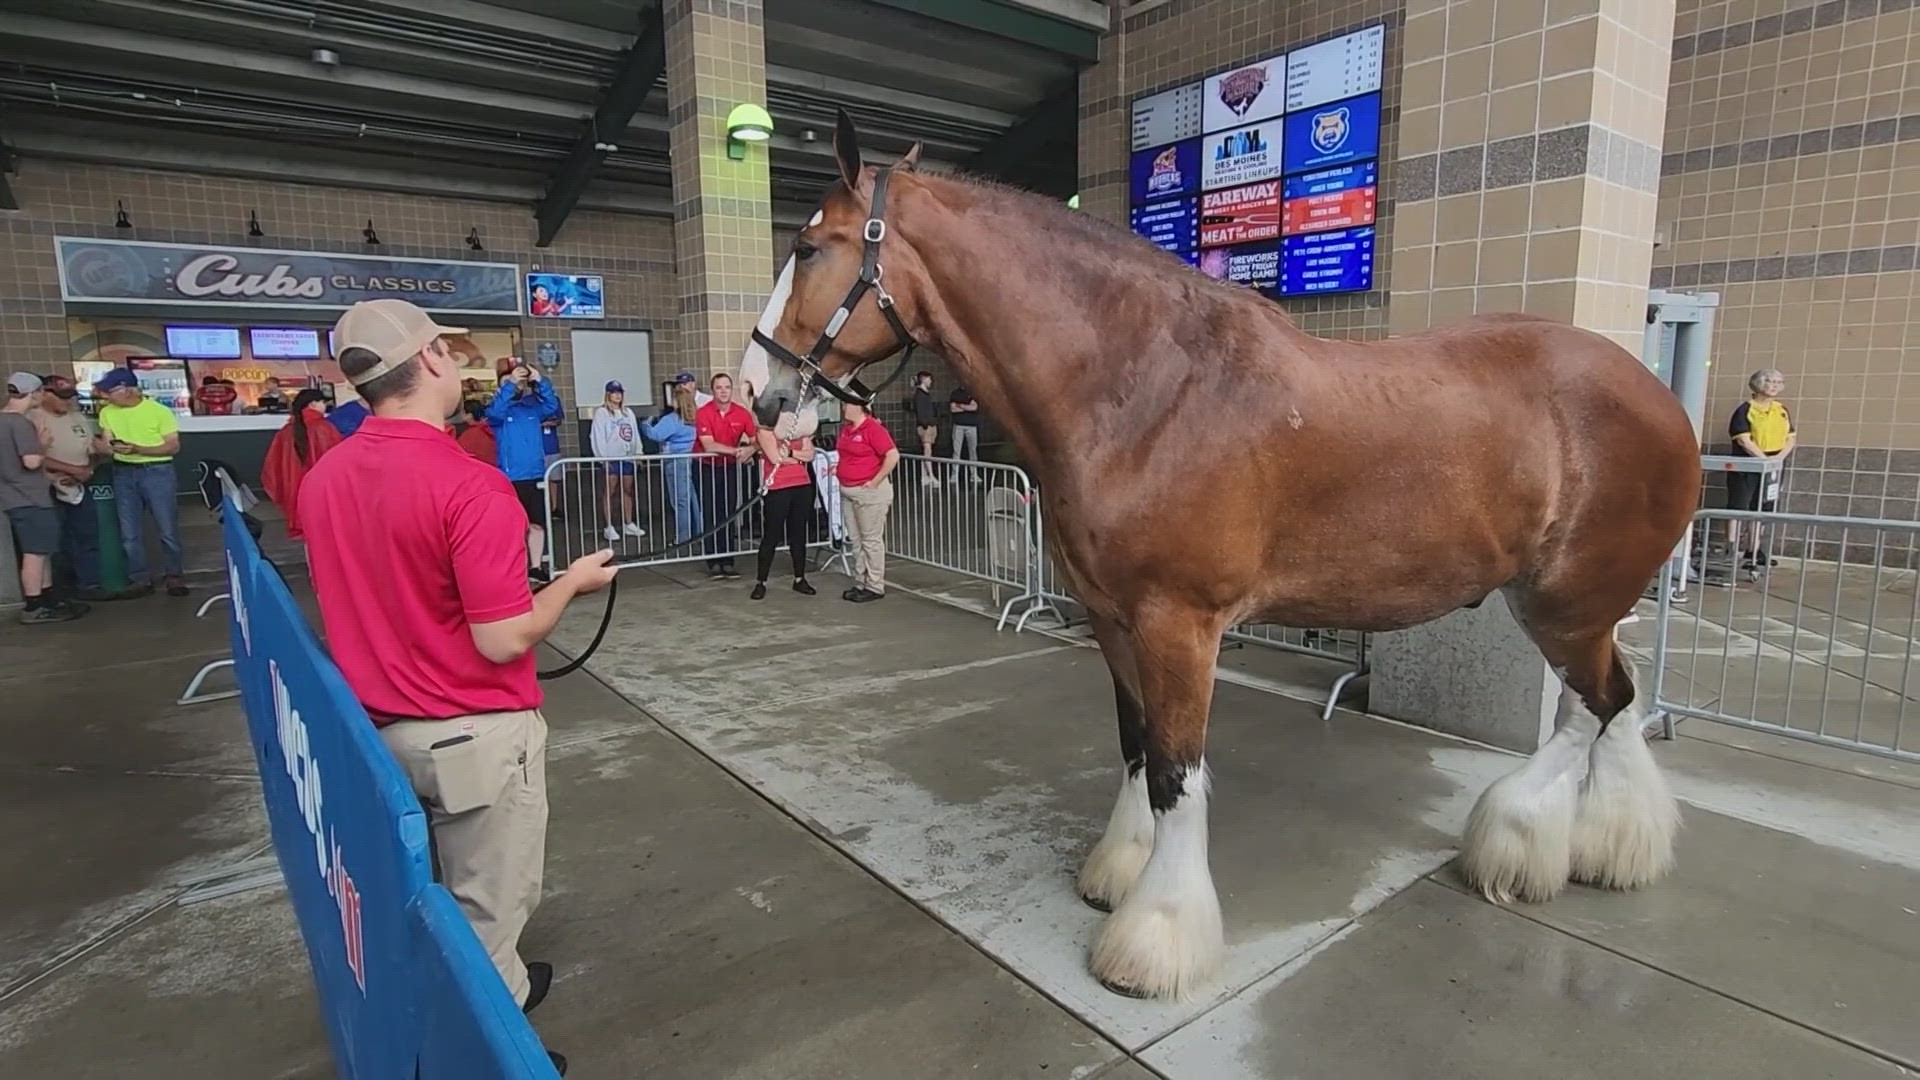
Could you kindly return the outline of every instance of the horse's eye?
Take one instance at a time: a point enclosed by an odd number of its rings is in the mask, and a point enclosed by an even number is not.
[[[812,244],[802,241],[796,241],[793,252],[796,261],[805,261],[810,259],[818,253],[818,249]]]

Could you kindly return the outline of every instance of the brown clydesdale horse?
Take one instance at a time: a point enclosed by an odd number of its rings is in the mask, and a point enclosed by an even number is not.
[[[1036,195],[915,170],[917,148],[885,171],[863,166],[846,117],[835,134],[841,178],[797,240],[755,337],[743,367],[762,423],[808,424],[814,368],[836,383],[896,351],[904,336],[945,356],[1009,433],[1038,479],[1052,548],[1113,672],[1124,773],[1109,825],[1078,877],[1082,897],[1110,914],[1091,951],[1092,973],[1112,990],[1135,995],[1185,997],[1207,984],[1223,957],[1221,916],[1208,864],[1206,730],[1222,631],[1241,620],[1378,632],[1413,627],[1499,593],[1564,683],[1554,735],[1526,764],[1484,792],[1467,824],[1461,870],[1491,900],[1550,898],[1572,879],[1620,889],[1646,884],[1668,869],[1678,814],[1642,736],[1633,677],[1612,636],[1682,536],[1700,488],[1695,435],[1675,396],[1630,354],[1598,334],[1527,315],[1484,316],[1451,328],[1374,343],[1316,340],[1256,292],[1211,280],[1128,233]],[[881,287],[848,291],[863,276]]]

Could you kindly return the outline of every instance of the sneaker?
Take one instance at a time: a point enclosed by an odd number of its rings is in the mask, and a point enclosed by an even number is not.
[[[39,607],[21,612],[17,620],[23,625],[38,625],[72,621],[80,616],[70,608],[62,605]]]
[[[528,576],[533,580],[544,584],[552,582],[552,574],[543,566],[529,567]]]
[[[151,595],[155,592],[153,584],[143,582],[131,584],[126,590],[119,594],[119,599],[134,599],[143,598]]]
[[[940,482],[935,476],[925,474],[922,478],[922,486],[928,488],[932,488],[936,489],[942,486]]]
[[[858,597],[852,598],[854,603],[865,603],[877,601],[883,599],[885,594],[862,589]]]
[[[618,542],[621,537],[620,531],[611,525],[607,525],[602,531],[603,539],[609,542]]]
[[[635,538],[643,538],[647,535],[646,531],[634,522],[627,522],[622,531],[625,536]]]
[[[721,567],[709,565],[705,569],[706,576],[710,580],[720,580],[724,579],[726,575]]]
[[[767,590],[765,582],[756,582],[750,593],[750,599],[756,601],[763,600],[767,594]]]
[[[982,475],[975,473],[970,476],[970,483],[975,486],[983,485],[984,479]]]
[[[553,1066],[557,1074],[563,1078],[567,1075],[568,1067],[568,1062],[565,1056],[557,1052],[552,1051],[548,1051],[548,1055]]]
[[[167,576],[163,582],[165,590],[170,597],[184,597],[189,595],[190,590],[181,578],[177,576]]]
[[[78,589],[76,595],[82,600],[92,602],[108,602],[127,598],[127,594],[123,592],[114,592],[95,586]]]
[[[817,595],[817,590],[804,578],[798,578],[793,583],[792,587],[795,592],[808,596]]]
[[[729,565],[721,568],[721,574],[724,578],[731,579],[738,579],[742,576],[738,570],[734,567]]]
[[[859,598],[865,591],[863,588],[857,586],[846,589],[841,595],[841,599],[852,602],[858,602]]]

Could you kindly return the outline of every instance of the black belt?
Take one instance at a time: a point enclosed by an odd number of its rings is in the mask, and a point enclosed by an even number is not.
[[[141,468],[164,467],[171,467],[174,459],[169,459],[153,462],[128,462],[116,460],[112,463],[117,467],[136,467]]]

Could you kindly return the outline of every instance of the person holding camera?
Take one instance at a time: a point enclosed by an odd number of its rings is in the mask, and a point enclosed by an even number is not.
[[[546,505],[541,493],[546,469],[544,424],[563,415],[563,409],[550,381],[535,367],[516,357],[506,362],[511,365],[485,415],[498,444],[498,467],[511,483],[528,519],[525,541],[528,566],[536,577],[544,577]]]
[[[552,585],[534,595],[522,570],[525,502],[500,472],[472,458],[446,431],[445,418],[461,406],[460,363],[443,338],[464,331],[437,325],[422,309],[399,299],[355,303],[336,324],[340,368],[373,409],[357,434],[316,461],[299,492],[310,567],[328,645],[342,676],[427,809],[442,881],[465,912],[514,999],[529,1012],[546,996],[553,974],[550,964],[522,962],[517,942],[541,897],[548,806],[545,773],[547,733],[534,654],[574,597],[603,589],[615,577],[609,549],[575,560]],[[538,419],[501,423],[528,432],[538,461]],[[520,398],[546,399],[529,372]]]

